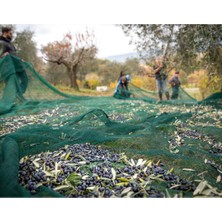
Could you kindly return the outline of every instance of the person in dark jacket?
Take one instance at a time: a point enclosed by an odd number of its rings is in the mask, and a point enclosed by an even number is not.
[[[2,35],[0,37],[0,57],[6,56],[8,54],[12,54],[16,55],[16,49],[12,42],[10,41],[12,41],[13,33],[12,29],[8,27],[3,27],[2,30]]]
[[[177,99],[179,94],[179,88],[181,84],[179,77],[179,71],[176,71],[174,75],[170,80],[169,82],[172,88],[172,92],[171,99]]]
[[[11,42],[13,37],[13,33],[12,28],[8,27],[2,27],[2,34],[0,37],[0,59],[8,59],[4,56],[10,56],[11,54],[11,60],[14,65],[16,72],[17,79],[19,80],[17,87],[16,86],[18,93],[19,97],[23,99],[23,95],[21,94],[24,94],[27,88],[28,84],[28,77],[23,65],[24,60],[18,57],[16,51],[16,49],[13,43]],[[11,80],[13,77],[9,75],[9,76],[6,80],[5,78],[6,83],[13,80]],[[6,86],[7,88],[7,83]]]
[[[161,99],[162,101],[162,95],[164,92],[168,101],[170,98],[169,91],[167,86],[167,82],[168,74],[167,76],[165,65],[161,59],[156,59],[155,63],[156,63],[154,67],[153,66],[154,71],[154,75],[156,79],[156,83],[158,91],[160,101]]]

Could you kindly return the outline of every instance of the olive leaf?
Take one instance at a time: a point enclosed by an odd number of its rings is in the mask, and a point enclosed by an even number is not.
[[[193,195],[201,194],[204,189],[207,185],[208,184],[207,181],[201,181],[194,192],[193,191]]]
[[[70,188],[70,186],[66,185],[62,185],[54,188],[52,188],[56,191],[64,189]]]
[[[93,187],[87,187],[86,189],[90,190],[94,190],[95,188],[95,186],[91,186]]]
[[[40,167],[39,163],[34,160],[31,162],[36,166],[34,167],[39,168]]]
[[[136,166],[140,166],[142,164],[143,160],[144,159],[138,159],[138,161],[136,165]]]
[[[148,177],[149,178],[153,180],[164,181],[164,180],[159,177],[162,177],[162,175],[153,176],[155,175],[153,174]]]
[[[83,178],[81,179],[86,180],[89,176],[88,175],[85,175],[81,177]]]
[[[116,172],[113,167],[112,169],[111,167],[112,177],[113,182],[116,178]]]
[[[131,191],[127,193],[127,196],[128,198],[132,196],[134,193],[135,192]]]
[[[133,159],[131,159],[132,166],[135,166],[135,163]]]
[[[212,189],[207,189],[203,191],[202,194],[207,196],[211,196],[210,195],[212,191]]]
[[[132,188],[130,187],[128,187],[124,189],[121,193],[121,195],[123,195],[129,192]]]
[[[82,179],[82,177],[78,174],[75,172],[72,173],[68,176],[66,180],[72,184],[72,185],[76,186],[81,183]]]
[[[219,183],[217,182],[221,182],[221,175],[218,175],[216,182]]]
[[[194,172],[195,170],[187,168],[183,168],[182,170],[187,171]]]
[[[159,161],[155,164],[158,166],[160,164],[161,160],[157,160]]]
[[[152,163],[154,162],[150,160],[147,162],[147,166],[150,168],[152,168]]]
[[[128,182],[119,182],[121,183],[117,183],[116,186],[126,186],[130,183]]]
[[[71,153],[71,151],[70,151],[66,154],[65,159],[66,161],[69,157]]]
[[[169,174],[173,172],[174,170],[174,168],[172,168],[166,172],[168,173],[166,174]]]
[[[117,178],[117,180],[124,182],[129,182],[130,180],[126,178],[120,177],[122,178]]]
[[[174,188],[182,186],[180,184],[176,184],[172,186],[171,185],[170,189],[174,189]]]
[[[45,175],[50,177],[54,177],[55,176],[51,173],[45,170],[41,170],[45,173]]]
[[[76,154],[75,157],[79,157],[81,160],[85,161],[86,160],[82,155]]]
[[[144,174],[147,170],[147,167],[146,166],[143,170]]]

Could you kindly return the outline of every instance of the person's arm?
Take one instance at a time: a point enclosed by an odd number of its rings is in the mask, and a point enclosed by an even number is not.
[[[153,73],[156,74],[163,68],[163,67],[162,63],[158,68],[154,69]]]
[[[6,52],[4,53],[0,56],[0,58],[2,58],[10,53]]]
[[[168,73],[173,69],[174,69],[174,66],[171,67],[170,66],[167,70],[167,74]]]
[[[152,72],[147,72],[142,75],[145,75],[149,77],[155,77],[155,74]]]
[[[3,41],[0,41],[0,56],[1,58],[7,55],[8,53],[6,50],[6,49],[5,45]]]
[[[114,92],[115,94],[118,90],[120,85],[120,79],[117,84],[116,88]]]
[[[169,81],[169,82],[171,86],[175,86],[175,77],[173,76]]]

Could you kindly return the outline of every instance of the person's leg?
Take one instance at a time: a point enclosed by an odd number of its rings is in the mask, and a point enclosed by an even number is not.
[[[175,98],[176,99],[178,99],[179,93],[179,87],[176,87]]]
[[[172,92],[172,97],[170,98],[174,99],[178,99],[179,91],[179,87],[178,86],[174,86],[173,88],[172,86],[172,90],[173,94]]]
[[[172,94],[171,98],[172,100],[177,98],[176,97],[175,87],[172,87]]]
[[[157,79],[156,82],[157,87],[159,96],[159,99],[162,100],[162,83],[160,79]]]
[[[163,83],[162,82],[163,90],[165,93],[167,100],[171,99],[170,98],[169,92],[167,84],[167,79],[166,79],[162,81]]]
[[[168,101],[170,98],[169,92],[166,92],[165,94]]]

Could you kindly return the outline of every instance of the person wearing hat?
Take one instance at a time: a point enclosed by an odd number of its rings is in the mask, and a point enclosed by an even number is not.
[[[174,99],[178,99],[179,92],[179,88],[181,84],[179,77],[179,71],[176,71],[172,78],[171,78],[169,82],[172,88],[172,93],[171,97],[172,101]]]

